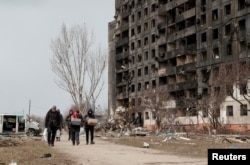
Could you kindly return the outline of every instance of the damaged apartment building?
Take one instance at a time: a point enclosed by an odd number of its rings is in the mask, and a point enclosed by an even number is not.
[[[196,104],[200,98],[214,91],[208,81],[211,77],[213,67],[220,65],[230,60],[248,60],[249,55],[248,50],[250,46],[250,13],[250,1],[246,0],[116,0],[114,20],[109,23],[109,90],[109,115],[113,116],[117,107],[122,106],[127,108],[132,111],[132,114],[140,118],[140,126],[149,127],[155,124],[155,117],[152,110],[143,108],[143,91],[163,86],[167,89],[172,99],[171,105],[166,106],[166,111],[173,111],[176,116],[175,123],[183,125],[203,123],[205,121],[199,117],[201,112],[188,113],[189,109],[198,109]],[[240,109],[240,105],[229,100],[228,102],[225,100],[219,111],[218,119],[224,124],[236,125],[238,129],[242,127],[246,129],[250,129],[250,113],[248,110],[243,116],[238,109]],[[249,108],[249,103],[245,105]]]

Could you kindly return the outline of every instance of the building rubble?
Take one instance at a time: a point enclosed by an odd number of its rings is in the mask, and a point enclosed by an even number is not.
[[[237,143],[250,143],[250,134],[248,135],[243,135],[219,134],[215,134],[208,136],[208,134],[196,132],[192,131],[193,132],[178,132],[174,130],[172,125],[170,125],[171,130],[167,129],[163,132],[151,131],[146,128],[141,127],[136,125],[134,120],[133,120],[127,116],[129,116],[128,110],[126,108],[122,107],[118,107],[115,112],[114,118],[111,119],[106,122],[103,126],[104,133],[105,133],[103,137],[110,138],[108,137],[114,138],[118,138],[134,136],[157,137],[161,138],[161,143],[178,142],[188,142],[189,144],[193,144],[193,140],[201,139],[208,143],[214,142],[218,144],[219,143],[228,143],[232,144]],[[146,142],[142,141],[143,146],[145,149]],[[147,146],[149,146],[149,144],[146,145]]]

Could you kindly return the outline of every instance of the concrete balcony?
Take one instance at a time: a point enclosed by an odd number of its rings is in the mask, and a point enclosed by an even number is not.
[[[192,89],[199,87],[198,86],[197,80],[185,80],[187,81],[177,83],[176,86],[176,90]]]
[[[127,37],[120,39],[116,42],[116,47],[118,47],[129,43],[129,38]]]

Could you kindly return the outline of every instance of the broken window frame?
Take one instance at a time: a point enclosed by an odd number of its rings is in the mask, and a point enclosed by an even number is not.
[[[233,117],[234,116],[233,111],[233,106],[232,105],[228,105],[227,107],[226,105],[226,116],[231,117]]]
[[[248,116],[247,105],[248,104],[244,104],[240,105],[240,116]]]

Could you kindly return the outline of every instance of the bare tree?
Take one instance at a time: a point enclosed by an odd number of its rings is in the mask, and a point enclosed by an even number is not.
[[[232,92],[231,89],[231,85],[234,80],[230,79],[228,76],[229,72],[233,74],[234,74],[232,68],[228,66],[230,65],[221,64],[217,64],[219,65],[209,66],[206,72],[208,73],[204,82],[207,83],[208,91],[201,96],[202,97],[197,100],[196,106],[197,114],[197,118],[200,117],[200,118],[203,122],[202,126],[209,132],[209,135],[211,133],[211,129],[218,129],[221,124],[220,120],[219,119],[220,111],[220,107],[221,105],[225,100],[228,94],[228,92]]]
[[[209,73],[210,72],[208,85],[209,87],[209,93],[203,96],[199,101],[199,106],[202,112],[201,118],[205,123],[210,122],[206,126],[210,133],[210,129],[218,129],[221,124],[219,120],[219,115],[220,107],[227,97],[230,97],[237,102],[243,106],[245,100],[250,104],[250,99],[249,94],[247,91],[249,82],[250,68],[248,61],[242,61],[232,61],[225,63],[213,66],[209,69]],[[209,121],[205,121],[206,118]],[[238,96],[241,95],[241,97]]]
[[[239,82],[238,83],[237,87],[239,88],[240,94],[244,99],[243,100],[247,101],[247,102],[250,106],[250,91],[249,93],[250,85],[250,62],[248,57],[245,61],[241,61],[238,66],[239,67],[238,72],[238,76],[239,80],[235,82]],[[243,104],[243,102],[239,101],[238,101],[242,106]],[[238,99],[233,98],[236,100]]]
[[[229,62],[224,64],[219,67],[219,72],[218,77],[217,79],[213,81],[220,91],[219,92],[223,95],[224,99],[226,96],[230,96],[230,97],[241,105],[243,105],[245,101],[249,103],[250,105],[250,94],[248,91],[249,87],[250,69],[250,65],[248,60],[247,58],[241,61],[237,61]]]
[[[104,54],[102,49],[98,49],[97,51],[93,53],[91,57],[88,59],[87,68],[88,77],[90,81],[91,85],[88,91],[89,92],[85,94],[86,102],[87,102],[94,106],[93,108],[96,109],[96,106],[95,106],[97,98],[98,98],[102,90],[104,89],[105,85],[105,81],[103,76],[104,74],[105,69],[107,65],[107,54]],[[85,106],[88,106],[86,103]]]
[[[168,101],[172,99],[171,98],[166,86],[158,86],[158,87],[150,89],[146,89],[142,92],[143,100],[143,107],[149,109],[151,112],[153,116],[152,116],[155,121],[155,129],[161,129],[163,117],[166,117],[167,121],[169,121],[168,118],[173,116],[168,112],[166,106],[167,108]]]
[[[201,120],[202,120],[204,124],[202,125],[208,132],[210,135],[212,129],[216,129],[217,130],[221,125],[221,123],[219,119],[220,111],[220,106],[223,101],[224,101],[224,97],[221,97],[221,95],[212,95],[214,96],[208,95],[206,95],[202,97],[199,103],[201,103],[197,106],[200,108],[201,112],[201,113],[196,114],[199,115]]]
[[[51,64],[52,70],[57,76],[56,84],[62,89],[70,94],[72,99],[74,103],[81,111],[85,111],[89,105],[91,98],[94,100],[98,99],[99,94],[103,88],[104,83],[101,79],[106,66],[107,53],[99,48],[97,52],[92,51],[91,49],[93,45],[94,37],[93,32],[89,33],[87,28],[85,24],[83,26],[77,25],[73,26],[68,30],[64,23],[62,26],[60,35],[55,39],[51,41],[51,46],[53,53],[53,57],[51,60]],[[97,87],[100,86],[100,88]]]

